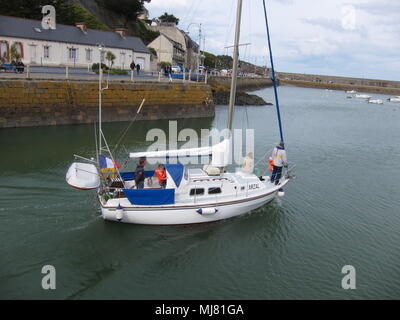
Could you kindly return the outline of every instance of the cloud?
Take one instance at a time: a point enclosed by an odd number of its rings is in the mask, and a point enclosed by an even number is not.
[[[400,80],[400,74],[398,68],[398,54],[400,50],[400,0],[326,0],[322,1],[308,0],[268,0],[267,6],[273,53],[277,70],[298,72],[323,73],[329,72],[333,75],[364,76],[369,77],[368,73],[372,76],[385,79]],[[228,53],[224,47],[233,43],[236,5],[236,0],[204,0],[200,1],[190,0],[152,0],[147,6],[152,17],[156,17],[166,11],[180,18],[179,27],[185,30],[190,23],[202,23],[202,33],[206,38],[206,50],[218,54]],[[242,14],[241,43],[251,42],[251,46],[241,49],[241,58],[264,65],[269,60],[268,54],[262,1],[244,0]],[[198,28],[192,25],[189,33],[197,41]]]

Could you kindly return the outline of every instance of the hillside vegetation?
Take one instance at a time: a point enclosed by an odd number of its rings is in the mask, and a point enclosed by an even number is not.
[[[143,22],[136,17],[143,11],[145,2],[149,2],[152,0],[14,0],[12,1],[3,1],[0,10],[1,15],[13,16],[31,19],[42,20],[41,8],[45,5],[53,5],[56,9],[56,22],[62,24],[73,25],[77,22],[87,22],[88,28],[100,30],[112,30],[117,27],[125,27],[128,35],[140,37],[147,44],[157,37],[159,33],[147,29]]]

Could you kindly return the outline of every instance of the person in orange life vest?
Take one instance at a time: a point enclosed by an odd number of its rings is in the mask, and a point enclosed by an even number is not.
[[[160,164],[159,163],[157,170],[156,168],[155,173],[158,179],[160,185],[162,189],[166,189],[167,179],[166,171],[164,165]]]

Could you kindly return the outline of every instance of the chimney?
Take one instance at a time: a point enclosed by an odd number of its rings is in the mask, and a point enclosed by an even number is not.
[[[87,26],[85,22],[79,22],[75,23],[75,26],[79,28],[83,33],[87,33]]]
[[[127,29],[123,28],[116,28],[115,31],[117,33],[123,38],[125,38]]]

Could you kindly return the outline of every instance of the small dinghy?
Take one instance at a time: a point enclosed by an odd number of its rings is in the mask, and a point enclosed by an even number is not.
[[[92,164],[77,162],[73,162],[69,168],[66,175],[66,182],[72,187],[82,190],[90,190],[98,188],[100,185],[100,178],[96,166]]]
[[[393,98],[392,98],[387,99],[391,102],[400,102],[400,96],[397,96]]]

